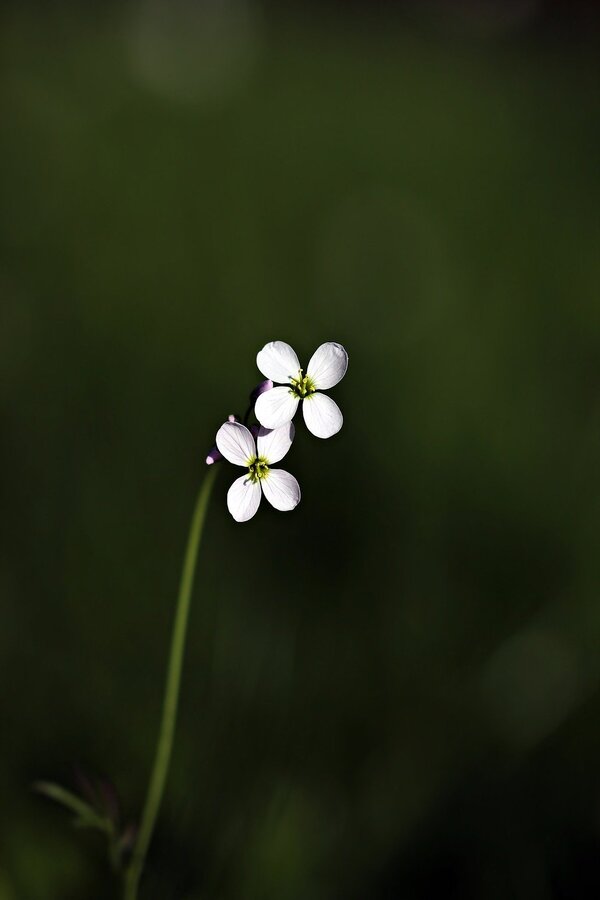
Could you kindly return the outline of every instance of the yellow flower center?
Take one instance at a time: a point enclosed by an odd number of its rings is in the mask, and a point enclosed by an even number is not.
[[[252,483],[256,482],[267,477],[269,471],[269,467],[267,461],[264,457],[257,457],[255,456],[248,461],[249,476]]]
[[[303,398],[315,392],[316,388],[311,378],[307,375],[303,375],[303,370],[300,370],[297,379],[291,379],[291,391],[296,397]]]

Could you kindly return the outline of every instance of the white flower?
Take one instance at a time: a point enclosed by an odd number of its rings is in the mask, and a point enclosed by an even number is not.
[[[335,342],[324,343],[315,351],[308,364],[305,375],[301,368],[297,355],[290,345],[281,341],[274,341],[267,344],[257,355],[257,366],[266,377],[283,386],[273,388],[258,396],[255,408],[256,417],[264,427],[274,429],[291,421],[302,399],[305,423],[312,434],[321,438],[329,438],[342,428],[343,416],[337,404],[321,391],[333,387],[344,377],[348,364],[348,355],[343,346]]]
[[[238,422],[225,422],[216,434],[216,444],[223,457],[235,465],[246,467],[249,471],[231,484],[227,497],[228,508],[235,521],[244,522],[253,517],[257,510],[263,493],[272,506],[281,511],[293,510],[300,502],[301,492],[297,481],[289,472],[269,467],[283,458],[290,448],[294,435],[294,425],[290,422],[279,428],[271,430],[261,427],[256,440],[248,428]]]

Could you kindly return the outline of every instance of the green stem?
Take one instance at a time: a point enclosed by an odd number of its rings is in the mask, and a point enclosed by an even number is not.
[[[176,721],[188,618],[196,564],[208,503],[218,467],[214,464],[207,473],[197,499],[190,528],[183,566],[172,635],[160,730],[155,755],[154,764],[148,788],[140,826],[130,863],[125,875],[124,900],[136,900],[139,882],[164,791],[172,749]]]

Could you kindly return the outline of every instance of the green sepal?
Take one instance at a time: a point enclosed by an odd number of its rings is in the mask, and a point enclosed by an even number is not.
[[[93,807],[75,794],[61,786],[52,782],[40,781],[33,784],[33,789],[37,792],[60,804],[75,815],[73,823],[75,827],[96,829],[112,837],[114,831],[113,824],[107,817],[99,815]]]

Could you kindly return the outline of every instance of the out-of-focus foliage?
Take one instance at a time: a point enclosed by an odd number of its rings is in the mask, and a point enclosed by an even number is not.
[[[173,770],[143,889],[143,900],[303,900],[449,897],[534,900],[582,896],[584,878],[600,884],[600,634],[599,573],[600,329],[598,226],[597,42],[593,35],[544,29],[540,4],[511,4],[511,16],[445,15],[439,5],[373,14],[343,5],[287,13],[248,2],[141,2],[99,6],[8,4],[0,15],[2,140],[0,146],[1,542],[0,546],[1,900],[94,900],[116,895],[97,835],[72,831],[62,811],[30,792],[33,780],[69,781],[74,763],[109,776],[120,793],[124,822],[135,818],[143,798],[158,720],[169,629],[189,515],[215,430],[259,379],[254,354],[268,339],[287,339],[305,359],[322,340],[339,340],[350,350],[350,372],[334,394],[347,418],[340,436],[321,443],[300,429],[287,464],[301,482],[304,500],[286,517],[266,508],[246,527],[230,521],[223,500],[234,470],[221,472],[200,561]]]

